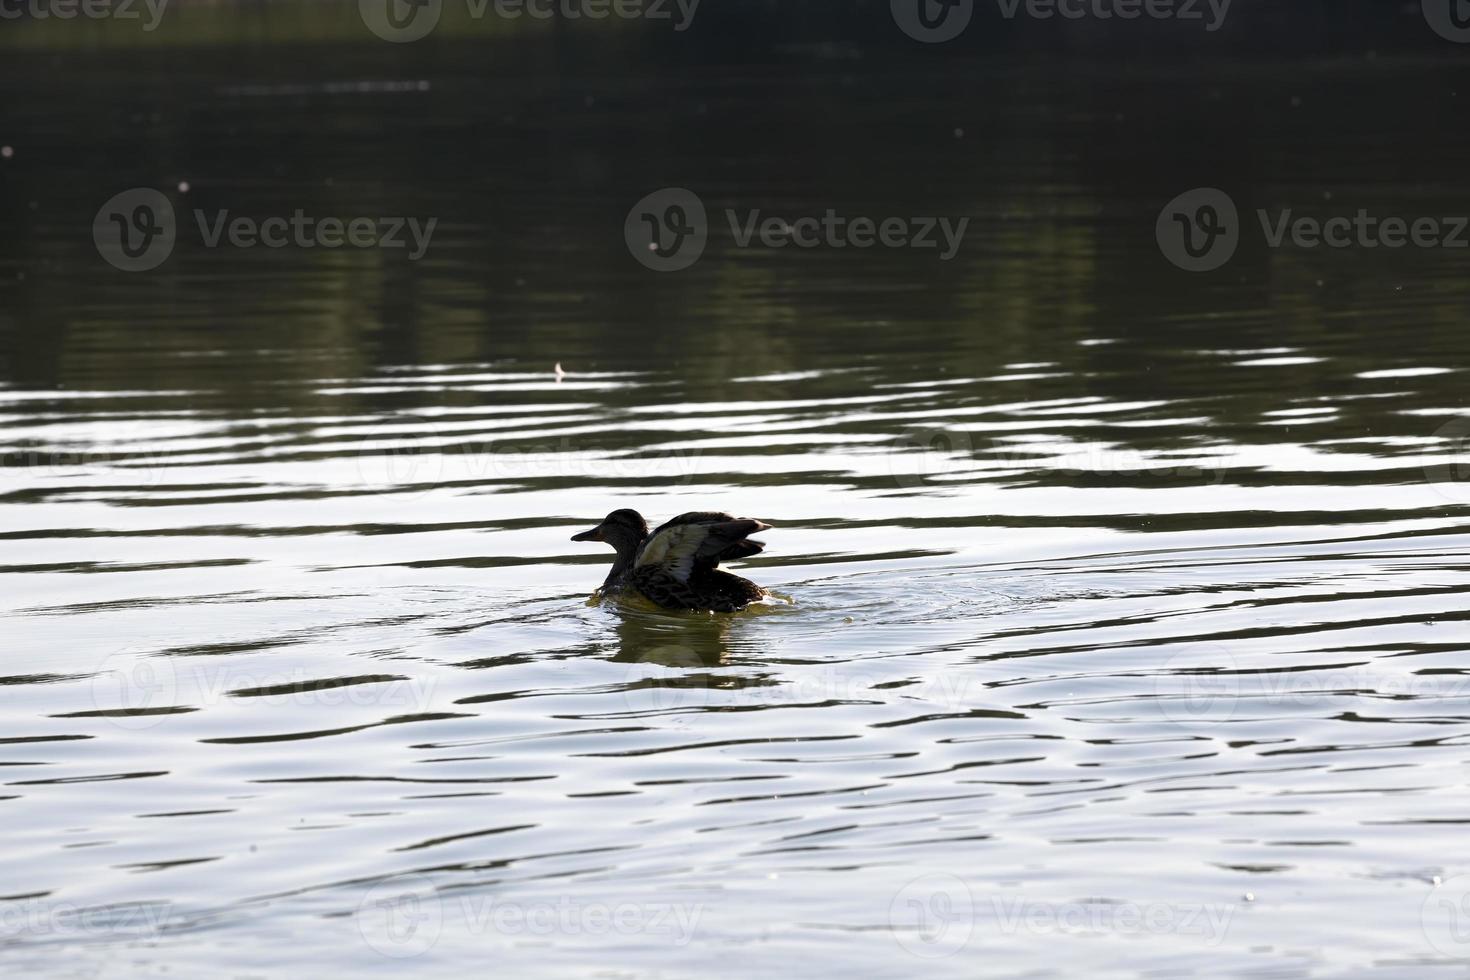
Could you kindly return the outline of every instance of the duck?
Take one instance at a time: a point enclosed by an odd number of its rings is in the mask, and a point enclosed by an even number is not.
[[[612,511],[597,526],[570,537],[573,542],[601,541],[614,548],[614,563],[599,591],[603,596],[632,591],[665,608],[734,613],[767,596],[766,590],[748,580],[717,568],[719,562],[743,559],[761,553],[765,544],[747,536],[773,527],[765,522],[718,512],[689,512],[673,518],[650,532],[647,521],[635,510],[625,508]]]

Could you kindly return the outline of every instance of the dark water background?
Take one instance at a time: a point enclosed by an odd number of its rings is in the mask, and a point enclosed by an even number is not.
[[[1193,276],[1167,263],[1154,237],[1159,209],[1189,187],[1225,188],[1243,213],[1467,215],[1466,52],[1451,44],[1372,47],[1378,19],[1292,21],[1296,51],[1233,24],[1220,53],[1182,32],[1041,39],[1026,51],[975,36],[947,53],[824,35],[816,13],[775,41],[727,13],[687,43],[649,31],[505,33],[493,23],[402,46],[362,38],[350,7],[182,7],[155,38],[92,23],[27,25],[5,57],[0,166],[0,814],[0,964],[14,974],[265,976],[342,973],[683,976],[701,972],[991,976],[1460,976],[1470,955],[1464,827],[1470,747],[1464,398],[1470,249],[1272,248],[1253,230],[1221,271]],[[787,601],[716,620],[586,604],[607,557],[566,539],[618,505],[662,518],[688,509],[727,508],[777,525],[745,571]],[[847,215],[969,217],[960,251],[738,248],[724,227],[724,209],[801,217],[831,208]],[[302,208],[315,215],[436,218],[429,250],[206,247],[189,212],[268,217]],[[630,256],[623,224],[635,200],[670,185],[696,191],[713,217],[709,249],[684,272],[650,273]],[[133,186],[164,190],[181,218],[174,253],[152,272],[122,273],[99,256],[91,225],[104,200]]]

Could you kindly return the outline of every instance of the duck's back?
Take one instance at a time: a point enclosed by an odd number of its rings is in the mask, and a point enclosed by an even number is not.
[[[770,527],[760,521],[737,518],[722,512],[690,512],[674,518],[654,530],[642,546],[628,579],[648,598],[665,607],[734,612],[763,597],[766,593],[752,582],[717,569],[721,560],[736,560],[760,553],[764,546],[761,542],[748,539],[748,535]]]

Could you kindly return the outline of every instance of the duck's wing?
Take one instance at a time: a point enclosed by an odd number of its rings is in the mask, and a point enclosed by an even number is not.
[[[741,559],[760,553],[765,544],[751,539],[747,536],[772,527],[764,522],[717,512],[691,512],[676,517],[655,529],[644,544],[635,562],[635,569],[659,570],[678,581],[687,583],[694,572],[714,569],[720,562]]]

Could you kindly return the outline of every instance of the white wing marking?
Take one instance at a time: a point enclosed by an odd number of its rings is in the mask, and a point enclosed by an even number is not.
[[[709,535],[709,527],[699,524],[679,524],[662,531],[647,543],[635,563],[635,567],[651,565],[661,567],[672,577],[682,582],[687,582],[692,572],[696,553]]]

